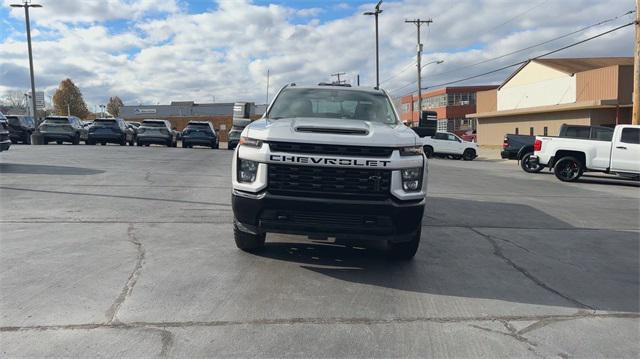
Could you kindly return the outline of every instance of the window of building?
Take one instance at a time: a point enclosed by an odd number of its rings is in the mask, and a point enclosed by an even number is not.
[[[532,136],[534,135],[534,127],[530,127],[529,135]]]
[[[515,134],[518,135],[519,133],[519,128],[516,127],[515,130]]]
[[[548,136],[548,127],[545,126],[543,129],[543,134],[544,136]]]

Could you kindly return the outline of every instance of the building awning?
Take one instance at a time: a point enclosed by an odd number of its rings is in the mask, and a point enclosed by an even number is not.
[[[631,107],[631,104],[618,104],[617,99],[607,99],[603,100],[584,101],[566,104],[562,104],[546,106],[532,107],[519,109],[499,111],[488,112],[468,114],[464,117],[469,118],[485,118],[509,116],[534,114],[566,111],[588,109],[603,109],[621,107]]]

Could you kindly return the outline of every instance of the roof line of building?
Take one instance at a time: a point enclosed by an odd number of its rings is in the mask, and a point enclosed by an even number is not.
[[[598,100],[594,100],[577,102],[573,103],[544,106],[533,107],[518,109],[467,114],[465,118],[478,118],[478,119],[490,117],[499,117],[515,115],[521,115],[541,113],[569,111],[573,110],[607,108],[613,108],[620,107],[622,108],[631,106],[631,104],[619,104],[616,99],[602,99]]]

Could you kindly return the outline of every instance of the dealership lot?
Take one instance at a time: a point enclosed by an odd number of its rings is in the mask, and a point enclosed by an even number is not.
[[[430,160],[429,196],[420,249],[413,262],[390,262],[379,245],[359,244],[351,247],[281,235],[268,235],[266,251],[249,255],[234,248],[229,176],[231,152],[226,150],[106,146],[14,146],[0,157],[1,236],[0,241],[0,352],[3,357],[53,356],[82,357],[200,357],[211,356],[328,357],[419,357],[636,357],[640,354],[639,215],[640,187],[639,183],[586,175],[577,183],[562,183],[546,171],[536,175],[525,174],[513,161],[480,160],[470,161]]]

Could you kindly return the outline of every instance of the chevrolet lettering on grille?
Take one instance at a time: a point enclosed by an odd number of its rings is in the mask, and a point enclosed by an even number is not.
[[[379,167],[386,167],[392,161],[386,160],[353,159],[345,158],[337,158],[327,157],[309,156],[287,155],[270,154],[270,161],[275,162],[289,163],[310,164],[326,165],[345,166]]]

